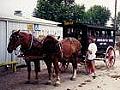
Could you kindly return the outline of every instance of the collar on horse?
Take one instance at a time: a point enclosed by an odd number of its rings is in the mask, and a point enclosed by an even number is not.
[[[23,52],[28,51],[32,48],[34,36],[31,34],[30,33],[31,39],[30,44],[28,48],[21,47],[21,49]]]

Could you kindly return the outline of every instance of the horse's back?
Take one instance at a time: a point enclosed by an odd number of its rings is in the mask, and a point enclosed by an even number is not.
[[[69,37],[67,38],[66,38],[61,41],[62,49],[64,57],[68,58],[71,57],[74,53],[78,53],[79,52],[81,48],[81,44],[78,40],[74,38]]]

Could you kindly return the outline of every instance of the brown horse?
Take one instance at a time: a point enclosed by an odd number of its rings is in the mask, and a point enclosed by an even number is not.
[[[30,78],[31,74],[30,76],[31,68],[31,61],[35,62],[34,63],[36,76],[35,78],[38,82],[38,73],[40,70],[40,65],[39,61],[41,58],[42,53],[40,52],[42,52],[41,49],[42,45],[41,41],[40,41],[33,36],[33,35],[23,32],[18,31],[13,33],[12,34],[10,37],[10,39],[7,50],[8,50],[9,53],[12,53],[14,49],[15,51],[17,47],[21,45],[21,49],[20,47],[22,53],[23,53],[24,56],[23,56],[27,65],[28,75],[28,81],[25,83],[30,83]]]
[[[59,71],[59,67],[58,63],[59,61],[62,62],[67,62],[63,60],[67,60],[72,63],[73,67],[73,74],[71,78],[73,81],[76,77],[77,61],[77,57],[80,50],[81,45],[79,41],[77,39],[73,38],[66,38],[59,42],[52,36],[50,36],[48,35],[43,41],[43,49],[45,56],[45,58],[44,59],[48,68],[49,77],[49,81],[51,82],[51,78],[52,74],[51,75],[52,71],[51,73],[52,62],[53,63],[56,76],[56,83],[54,84],[58,85],[60,84]]]
[[[79,59],[77,59],[80,52],[81,46],[81,44],[77,39],[69,37],[64,39],[59,43],[61,44],[62,58],[62,62],[64,65],[64,62],[71,62],[73,67],[73,74],[71,78],[71,80],[75,80],[76,76],[77,64],[77,60]]]

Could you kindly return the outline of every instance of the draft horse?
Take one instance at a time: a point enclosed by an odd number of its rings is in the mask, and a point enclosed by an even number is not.
[[[40,70],[40,62],[39,62],[41,58],[42,54],[41,51],[42,53],[41,49],[42,45],[41,41],[36,38],[31,34],[26,33],[24,32],[20,32],[20,29],[19,31],[13,32],[11,36],[10,37],[9,43],[7,49],[9,53],[12,53],[14,49],[15,51],[17,47],[20,46],[22,47],[20,49],[23,54],[23,59],[24,57],[27,66],[28,76],[28,81],[25,83],[30,83],[30,77],[31,75],[30,76],[31,70],[31,61],[35,62],[34,63],[35,68],[35,72],[36,76],[35,78],[38,82],[38,73]]]
[[[46,63],[48,69],[49,77],[49,82],[51,83],[52,72],[51,67],[52,69],[52,63],[53,63],[56,76],[56,80],[55,84],[58,85],[60,84],[60,79],[59,74],[60,70],[59,69],[59,63],[57,62],[71,62],[73,66],[73,74],[71,78],[71,80],[75,80],[76,76],[77,64],[77,59],[81,46],[80,42],[77,39],[69,37],[64,39],[61,41],[60,42],[52,36],[50,35],[49,35],[45,37],[43,41],[43,52],[45,55],[44,59]]]

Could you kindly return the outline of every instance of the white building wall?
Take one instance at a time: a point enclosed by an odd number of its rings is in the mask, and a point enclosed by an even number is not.
[[[18,65],[23,64],[25,64],[24,60],[21,58],[17,58],[17,57],[14,52],[11,54],[8,53],[7,48],[9,41],[10,35],[11,35],[13,30],[19,30],[24,31],[30,33],[32,32],[32,31],[29,31],[28,28],[28,24],[31,24],[33,26],[33,33],[32,34],[37,37],[39,37],[39,35],[45,35],[43,36],[52,35],[56,36],[56,39],[59,35],[60,37],[60,41],[63,37],[63,28],[61,27],[56,26],[54,21],[54,26],[51,22],[51,24],[47,24],[46,26],[45,22],[43,23],[35,23],[36,21],[35,22],[27,21],[23,22],[25,21],[15,19],[15,20],[12,19],[0,18],[0,64],[10,62],[12,60],[18,60],[16,61],[20,64]],[[38,30],[36,30],[35,25],[38,25]]]
[[[63,38],[63,28],[61,27],[55,26],[49,25],[51,26],[45,25],[40,25],[39,29],[40,28],[38,31],[35,32],[37,33],[36,36],[39,37],[39,34],[41,36],[54,35],[56,39],[57,38],[58,38],[59,35],[60,37],[59,41],[60,40],[64,39]]]
[[[0,21],[0,64],[5,62],[6,60],[6,22],[4,21]]]

